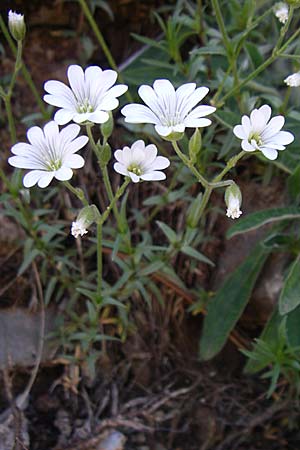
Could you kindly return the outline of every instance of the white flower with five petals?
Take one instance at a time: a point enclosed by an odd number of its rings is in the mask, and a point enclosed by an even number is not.
[[[263,153],[265,157],[271,160],[275,160],[278,155],[278,151],[285,150],[285,146],[293,142],[295,136],[291,133],[286,131],[281,131],[285,121],[284,116],[275,116],[270,120],[272,111],[269,105],[262,105],[259,109],[255,109],[251,112],[250,117],[245,115],[242,117],[241,124],[234,127],[233,132],[238,138],[242,140],[241,146],[244,151],[253,152],[259,150]]]
[[[80,131],[80,126],[75,124],[68,125],[60,131],[56,122],[52,121],[45,125],[43,129],[37,126],[31,127],[27,133],[27,137],[30,143],[18,143],[13,146],[11,150],[14,155],[8,159],[9,164],[15,167],[25,169],[30,169],[30,172],[25,175],[23,179],[24,186],[28,188],[33,186],[37,183],[40,188],[47,187],[53,178],[62,181],[68,180],[72,177],[73,173],[72,169],[82,168],[85,162],[83,158],[75,153],[87,144],[88,140],[88,136],[81,136],[77,137]]]
[[[122,84],[113,86],[117,79],[117,72],[112,70],[103,70],[97,66],[90,66],[84,71],[79,65],[71,65],[68,69],[67,74],[70,87],[59,81],[51,80],[46,82],[44,86],[46,92],[49,92],[44,97],[45,102],[60,108],[55,114],[54,119],[58,124],[63,125],[73,120],[75,122],[80,124],[87,121],[99,124],[104,123],[110,118],[108,112],[116,108],[119,104],[117,98],[127,91],[128,87]]]
[[[131,148],[126,145],[123,150],[119,149],[115,151],[114,155],[117,161],[114,165],[115,171],[125,176],[129,176],[135,184],[141,180],[150,181],[165,180],[166,176],[161,170],[166,168],[171,164],[167,157],[157,156],[157,147],[153,144],[145,146],[144,140],[138,140],[132,144]]]
[[[121,112],[125,117],[125,122],[132,123],[150,123],[155,125],[156,132],[163,137],[178,133],[183,133],[186,127],[197,128],[205,127],[211,125],[211,120],[203,117],[212,113],[217,109],[211,106],[203,105],[195,107],[207,94],[210,90],[206,87],[196,87],[196,83],[187,83],[180,86],[176,91],[170,81],[165,79],[159,79],[154,82],[153,87],[146,85],[141,85],[138,91],[139,95],[147,106],[139,104],[129,104],[122,108]]]

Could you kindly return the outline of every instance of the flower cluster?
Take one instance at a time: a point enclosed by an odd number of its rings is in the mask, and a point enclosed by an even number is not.
[[[15,144],[11,150],[14,155],[8,159],[12,166],[30,170],[23,178],[23,185],[29,188],[36,184],[42,188],[47,187],[53,178],[63,181],[69,180],[73,174],[73,170],[83,167],[85,160],[76,153],[87,144],[89,139],[84,135],[79,136],[80,125],[86,124],[90,127],[94,124],[109,124],[109,137],[112,125],[111,113],[119,104],[118,98],[129,88],[124,84],[115,85],[117,74],[114,70],[104,70],[96,66],[91,66],[83,70],[79,65],[70,65],[67,72],[70,87],[59,81],[51,80],[45,83],[46,94],[43,99],[50,104],[59,108],[54,116],[54,120],[46,124],[43,129],[36,126],[29,129],[27,133],[28,143],[23,142]],[[147,123],[153,124],[158,135],[165,139],[175,141],[181,138],[186,128],[197,128],[190,142],[196,139],[196,152],[199,151],[201,139],[200,129],[211,125],[211,120],[206,117],[216,111],[214,106],[199,104],[209,92],[208,87],[196,87],[196,83],[186,83],[175,89],[171,82],[165,79],[159,79],[153,82],[153,86],[141,85],[138,92],[145,104],[129,104],[123,107],[121,111],[125,118],[125,122],[138,124]],[[273,160],[277,158],[279,152],[294,140],[293,134],[282,130],[284,123],[284,116],[271,117],[271,107],[264,105],[252,111],[249,117],[244,114],[240,124],[233,127],[233,132],[241,141],[242,150],[246,152],[261,151],[266,158]],[[126,146],[114,152],[115,162],[113,167],[116,172],[129,178],[132,182],[165,180],[166,176],[163,171],[171,164],[168,158],[157,155],[158,151],[154,144],[146,145],[143,140],[138,140],[130,146]],[[226,190],[227,217],[238,218],[241,214],[241,193],[235,184]],[[86,234],[89,223],[82,214],[72,225],[72,234],[76,237]],[[300,73],[288,77],[285,82],[290,86],[300,85]],[[12,16],[11,21],[22,21],[21,17]],[[65,125],[71,121],[76,122],[59,129],[59,125]],[[195,161],[190,154],[191,162]]]

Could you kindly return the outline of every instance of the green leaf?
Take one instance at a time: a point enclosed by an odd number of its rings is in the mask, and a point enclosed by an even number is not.
[[[259,341],[264,343],[273,345],[277,347],[278,339],[279,339],[278,334],[278,329],[282,321],[282,318],[279,313],[277,307],[273,312],[260,336]],[[249,359],[244,368],[244,372],[248,374],[252,374],[257,372],[263,369],[269,362],[266,357],[266,360],[259,360]],[[255,351],[257,345],[256,343],[253,350]]]
[[[227,237],[228,239],[236,235],[251,231],[260,227],[268,223],[285,220],[292,219],[300,219],[300,208],[291,206],[291,207],[276,208],[260,211],[250,214],[246,217],[241,219],[227,231]]]
[[[289,313],[296,308],[300,303],[300,256],[298,256],[296,260],[292,264],[284,284],[279,300],[279,311],[282,316]]]
[[[42,252],[36,249],[32,249],[29,253],[27,253],[20,267],[19,268],[18,273],[17,275],[19,276],[23,274],[29,266],[34,260],[37,256],[42,255]]]
[[[293,347],[299,347],[300,345],[300,305],[287,315],[286,322],[286,331],[287,337],[289,344]]]
[[[293,172],[288,179],[288,187],[289,193],[292,199],[295,200],[297,199],[300,193],[300,165],[297,165],[297,166]]]
[[[170,243],[174,244],[178,242],[179,242],[180,239],[177,236],[177,235],[173,229],[171,228],[166,224],[160,221],[156,221],[157,224],[162,231],[165,235],[169,241]]]
[[[204,46],[195,50],[194,49],[191,53],[191,55],[195,56],[204,55],[219,55],[226,56],[226,52],[223,46],[216,46],[210,45],[212,46]]]
[[[216,265],[211,261],[211,260],[201,253],[195,249],[187,245],[183,245],[185,246],[181,247],[181,252],[182,252],[187,255],[196,259],[201,262],[203,262],[212,266]]]
[[[165,261],[158,260],[151,263],[139,271],[139,277],[147,276],[162,269],[165,264]]]
[[[213,300],[209,303],[207,316],[205,317],[202,337],[200,343],[200,355],[201,359],[206,360],[210,359],[218,353],[222,349],[231,331],[240,317],[249,299],[257,278],[262,268],[267,256],[266,251],[259,243],[251,253],[244,263],[239,266],[227,279],[221,288],[216,294]]]
[[[263,63],[263,58],[261,54],[258,49],[257,45],[249,42],[245,44],[245,48],[246,48],[252,63],[254,69],[255,69]]]

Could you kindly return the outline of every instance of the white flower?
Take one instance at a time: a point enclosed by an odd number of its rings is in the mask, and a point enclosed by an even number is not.
[[[71,230],[71,234],[76,238],[78,238],[78,237],[88,233],[88,231],[85,227],[85,221],[83,218],[76,221],[72,222]]]
[[[300,72],[298,72],[288,76],[284,81],[288,86],[293,87],[299,87],[300,85]]]
[[[242,212],[240,209],[240,204],[239,199],[231,194],[230,196],[229,194],[227,213],[226,211],[226,216],[233,219],[239,218],[242,213]]]
[[[279,2],[275,4],[273,10],[275,15],[279,21],[280,22],[283,24],[287,23],[289,11],[288,5],[284,2]]]
[[[236,183],[234,183],[226,189],[225,194],[225,202],[227,206],[227,209],[226,216],[233,219],[239,218],[242,213],[241,209],[240,208],[242,201],[242,195],[240,189]]]
[[[26,31],[26,28],[24,20],[24,15],[14,12],[11,9],[8,14],[8,21],[9,29],[12,35],[17,41],[22,40],[24,39]]]
[[[233,132],[238,138],[242,140],[241,146],[244,151],[252,152],[258,150],[262,152],[264,156],[271,160],[275,160],[278,155],[278,150],[284,150],[286,145],[294,141],[294,136],[292,133],[285,131],[280,131],[284,124],[285,120],[283,116],[275,116],[270,120],[272,109],[267,105],[262,105],[259,109],[255,109],[250,113],[250,118],[245,115],[242,117],[241,124],[234,127]]]
[[[129,176],[134,183],[140,182],[140,179],[147,181],[162,180],[166,179],[166,175],[159,170],[167,168],[170,164],[170,162],[167,157],[157,156],[157,147],[153,144],[145,146],[144,141],[138,140],[132,144],[131,148],[126,145],[121,151],[120,149],[115,151],[114,155],[117,161],[114,165],[115,171],[125,176]]]
[[[130,104],[123,107],[121,111],[125,118],[125,122],[132,123],[151,123],[155,125],[155,129],[158,134],[165,137],[173,133],[183,133],[186,127],[196,128],[209,126],[212,121],[203,117],[212,113],[217,109],[211,106],[203,105],[195,107],[206,95],[209,90],[207,87],[200,87],[196,89],[196,83],[187,83],[180,86],[176,91],[170,81],[165,79],[159,79],[154,82],[153,87],[146,85],[140,86],[138,93],[147,106],[139,104]]]
[[[31,127],[27,133],[27,137],[30,143],[18,143],[13,146],[11,150],[15,156],[10,157],[8,161],[14,167],[32,170],[24,176],[23,183],[26,188],[31,187],[37,183],[39,187],[43,188],[49,185],[53,178],[63,181],[68,180],[72,177],[73,173],[72,169],[82,168],[85,162],[83,158],[75,153],[87,144],[88,140],[88,136],[83,136],[77,137],[80,131],[80,126],[75,124],[68,125],[60,131],[56,122],[52,121],[45,125],[43,129],[37,126]]]
[[[72,120],[77,123],[82,123],[88,121],[99,124],[106,122],[109,118],[108,112],[116,108],[119,104],[117,98],[127,91],[128,87],[122,84],[113,86],[117,78],[117,72],[110,70],[103,70],[97,66],[90,66],[84,71],[79,65],[70,65],[67,72],[69,83],[71,88],[59,81],[52,80],[45,82],[44,89],[49,93],[44,96],[44,100],[50,104],[61,108],[55,114],[54,119],[58,124],[63,125]]]

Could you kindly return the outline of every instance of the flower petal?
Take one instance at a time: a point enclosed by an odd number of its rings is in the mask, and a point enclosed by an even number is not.
[[[23,183],[24,187],[29,188],[35,185],[44,174],[46,172],[38,170],[33,170],[25,175],[23,178]]]
[[[65,181],[71,179],[73,172],[71,168],[64,166],[63,166],[55,172],[55,178],[60,181]],[[78,155],[72,155],[75,156],[80,156]]]
[[[129,174],[129,173],[127,169],[124,165],[119,163],[119,162],[115,163],[114,164],[114,169],[116,172],[126,176],[130,175]]]
[[[94,112],[89,114],[88,119],[91,122],[99,124],[105,123],[109,118],[109,114],[108,113],[103,111],[98,110]]]
[[[233,128],[233,132],[237,138],[238,137],[240,139],[246,139],[248,138],[248,134],[246,134],[243,126],[241,125],[237,125]]]
[[[84,158],[81,156],[77,154],[71,154],[64,163],[63,167],[65,167],[75,169],[81,168],[84,166],[85,162]]]
[[[242,149],[245,151],[247,151],[252,152],[256,150],[256,149],[253,145],[248,142],[248,140],[243,140],[241,144]]]
[[[166,175],[162,172],[158,171],[152,171],[154,172],[147,173],[140,176],[141,179],[147,181],[160,181],[166,179]]]
[[[55,172],[48,172],[44,171],[42,175],[38,181],[38,185],[40,188],[44,188],[48,186],[52,180],[55,174]]]
[[[78,65],[70,65],[68,69],[67,74],[70,86],[78,102],[83,103],[86,97],[87,97],[86,94],[85,89],[84,74],[83,69]]]
[[[137,104],[130,104],[125,106],[121,109],[121,113],[125,116],[125,122],[130,123],[147,123],[158,124],[160,123],[158,117],[147,107],[143,105]]]
[[[54,120],[60,125],[64,125],[71,121],[73,117],[74,113],[73,111],[66,109],[61,109],[57,111],[54,116]]]
[[[259,150],[261,150],[265,157],[271,160],[275,160],[277,158],[278,154],[277,150],[270,148],[265,148],[263,147]]]

